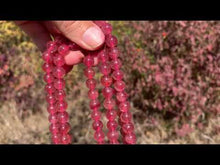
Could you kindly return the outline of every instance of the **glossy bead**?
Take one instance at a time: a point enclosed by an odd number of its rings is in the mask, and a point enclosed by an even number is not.
[[[94,139],[97,141],[103,141],[105,136],[103,132],[104,131],[99,130],[101,131],[96,131],[94,134]]]
[[[108,139],[111,141],[117,140],[119,136],[118,131],[114,130],[112,130],[108,132],[107,135]]]
[[[114,83],[114,87],[116,91],[120,92],[124,90],[125,88],[125,83],[124,82],[120,80],[121,81],[117,81]]]
[[[103,127],[103,123],[99,120],[95,120],[92,125],[94,130],[98,131],[102,129]]]
[[[53,53],[55,53],[57,51],[57,47],[56,42],[52,41],[49,41],[47,44],[47,48],[48,52]]]
[[[121,112],[127,112],[130,108],[130,104],[127,100],[126,102],[123,102],[118,105],[120,106],[118,106]]]
[[[58,118],[57,113],[55,114],[50,114],[48,118],[50,123],[57,123],[58,122]]]
[[[52,137],[51,138],[53,143],[56,144],[60,144],[61,142],[61,135],[59,134],[52,134]]]
[[[69,121],[69,116],[67,112],[66,111],[58,113],[58,116],[57,116],[59,120],[60,123],[65,123]]]
[[[122,64],[120,60],[118,59],[111,61],[111,68],[114,70],[119,70],[121,68]]]
[[[54,86],[57,90],[61,90],[64,89],[65,85],[65,81],[62,79],[55,79],[54,82]]]
[[[54,88],[53,83],[49,83],[51,84],[47,84],[45,87],[45,91],[49,94],[50,94],[54,93],[56,89]]]
[[[114,120],[110,120],[112,121],[108,121],[107,124],[107,128],[110,130],[116,130],[118,125],[116,121]]]
[[[101,28],[104,34],[107,35],[111,34],[112,30],[112,28],[111,24],[107,23],[103,25],[102,24]]]
[[[49,104],[52,104],[56,102],[56,100],[54,96],[55,95],[49,94],[47,94],[46,99]]]
[[[53,69],[53,73],[54,77],[59,78],[63,78],[64,77],[66,72],[65,71],[62,67],[56,67]]]
[[[126,100],[128,96],[128,94],[124,91],[120,92],[118,92],[116,93],[116,97],[119,102],[123,102],[126,101]]]
[[[108,49],[108,53],[109,57],[113,60],[116,60],[117,59],[119,55],[119,51],[117,47],[113,47],[115,48]]]
[[[70,129],[70,125],[67,121],[67,123],[60,123],[60,131],[62,134],[66,134],[70,131],[71,127]]]
[[[130,122],[131,118],[132,118],[132,116],[130,112],[123,112],[122,114],[121,112],[120,118],[123,123],[125,123]]]
[[[93,100],[98,98],[99,93],[98,92],[97,90],[89,90],[88,93],[89,98]]]
[[[58,54],[53,57],[53,61],[56,66],[63,66],[65,63],[64,57],[61,55]]]
[[[123,79],[124,74],[123,73],[123,72],[119,70],[115,70],[112,74],[112,76],[115,80],[119,80]]]
[[[136,137],[134,133],[128,133],[130,134],[126,134],[125,137],[125,142],[128,144],[135,144],[136,142]]]
[[[47,110],[49,114],[53,114],[57,113],[57,108],[54,104],[50,104],[47,106]]]
[[[63,56],[67,55],[69,52],[69,46],[65,44],[63,44],[59,46],[58,49],[58,53]]]
[[[128,123],[123,124],[122,128],[124,133],[128,134],[129,133],[133,132],[134,130],[134,125],[130,122]]]
[[[104,75],[106,75],[110,74],[111,70],[111,68],[109,64],[105,63],[104,63],[100,65],[99,68],[100,72]]]
[[[60,112],[64,112],[67,108],[68,105],[66,101],[59,101],[58,103],[57,101],[56,107],[57,105],[57,110]]]
[[[92,56],[88,55],[86,56],[85,56],[83,61],[84,65],[86,65],[88,67],[92,67],[94,64],[94,58]]]
[[[69,43],[69,45],[68,45],[70,50],[75,51],[80,49],[80,48],[77,44],[73,42],[74,43]]]
[[[113,95],[113,88],[109,87],[104,87],[102,91],[103,96],[106,98],[111,98]]]
[[[56,90],[55,96],[56,100],[63,101],[65,99],[66,95],[65,91],[63,90]]]
[[[51,124],[49,128],[49,129],[52,134],[56,134],[60,132],[59,131],[60,125],[57,123],[53,123],[55,124]]]
[[[105,50],[101,50],[97,55],[98,57],[98,61],[102,63],[103,63],[107,62],[109,58],[106,51]]]
[[[101,113],[100,112],[96,110],[97,111],[92,111],[91,116],[92,119],[95,120],[99,120],[101,116]]]
[[[112,99],[105,99],[103,104],[106,109],[113,109],[115,105],[115,101]]]
[[[43,79],[44,79],[45,82],[48,83],[48,84],[53,82],[54,80],[54,78],[52,74],[45,74]]]
[[[86,86],[91,90],[95,89],[96,85],[96,80],[94,79],[88,79],[86,82]]]
[[[105,40],[107,46],[111,48],[115,47],[116,45],[117,47],[118,42],[116,37],[112,35],[108,35],[106,38],[106,42]]]
[[[113,81],[112,77],[108,75],[105,75],[101,77],[101,82],[103,86],[108,87],[111,85]]]
[[[117,114],[115,110],[107,110],[106,115],[106,116],[108,119],[109,120],[114,120],[116,118]]]
[[[47,51],[43,53],[42,56],[43,60],[47,63],[51,63],[52,61],[52,55],[48,52]]]
[[[44,63],[42,67],[43,70],[47,73],[53,72],[52,71],[53,65],[49,63]]]
[[[94,77],[95,73],[95,71],[91,68],[87,68],[85,69],[84,70],[84,75],[88,78],[90,79]]]
[[[71,142],[71,136],[68,134],[62,134],[61,136],[61,140],[62,144],[70,144]]]
[[[100,103],[98,99],[94,99],[96,100],[91,100],[90,103],[90,108],[92,109],[96,109],[100,107]]]

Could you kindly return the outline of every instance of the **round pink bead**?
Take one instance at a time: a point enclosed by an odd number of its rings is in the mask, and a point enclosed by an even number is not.
[[[86,82],[86,86],[91,90],[95,89],[96,85],[96,80],[94,79],[88,79]]]
[[[56,144],[60,144],[61,142],[61,135],[57,133],[58,134],[53,134],[51,138],[53,143]]]
[[[47,106],[47,110],[49,114],[53,114],[57,113],[57,108],[54,104],[50,104]]]
[[[119,104],[119,108],[121,112],[127,112],[130,108],[130,104],[127,100],[126,102],[123,102]]]
[[[130,123],[127,123],[123,124],[122,128],[125,134],[126,133],[127,134],[133,132],[134,130],[134,125],[133,124],[129,122]]]
[[[92,56],[88,55],[86,56],[85,56],[83,61],[84,65],[86,65],[88,67],[92,67],[94,64],[94,58]]]
[[[90,108],[92,109],[96,109],[100,107],[100,103],[98,99],[93,99],[95,100],[91,100],[90,103]]]
[[[97,111],[94,110],[93,112],[92,110],[91,117],[93,120],[99,120],[101,116],[101,113],[100,112],[96,110]]]
[[[128,144],[135,144],[136,142],[136,137],[134,133],[128,133],[130,134],[126,134],[125,137],[125,142]]]
[[[56,66],[63,66],[65,63],[64,57],[61,55],[58,54],[53,57],[53,61]]]
[[[63,56],[67,55],[69,52],[69,46],[65,44],[63,44],[59,46],[58,49],[58,53]]]
[[[52,61],[52,55],[48,52],[47,51],[43,53],[42,56],[43,60],[48,63],[51,63]]]
[[[52,41],[49,41],[47,44],[47,46],[48,52],[53,53],[55,53],[57,51],[57,47],[56,42]]]
[[[101,131],[96,131],[94,134],[94,139],[97,141],[103,141],[105,136],[103,132],[104,131],[99,130]]]
[[[62,134],[61,136],[61,140],[62,144],[70,144],[71,142],[71,136],[68,134]]]
[[[120,52],[119,51],[117,47],[112,48],[108,49],[108,53],[109,57],[113,60],[116,60],[118,57]]]
[[[60,123],[65,123],[69,121],[69,116],[67,112],[65,111],[66,112],[62,112],[58,113],[58,118]]]
[[[112,28],[111,24],[107,23],[102,26],[101,27],[102,30],[105,35],[108,35],[112,33]]]
[[[117,122],[115,120],[111,120],[107,122],[107,128],[110,130],[116,130],[118,126]]]
[[[113,88],[109,87],[104,87],[102,91],[103,96],[106,98],[111,98],[113,95]]]
[[[119,135],[118,131],[114,130],[110,131],[107,133],[107,136],[110,141],[114,141],[118,139]]]
[[[122,64],[120,60],[118,59],[111,61],[111,68],[114,70],[119,70],[121,68]]]
[[[105,75],[106,75],[110,74],[111,70],[111,68],[109,64],[105,63],[104,63],[100,65],[99,68],[101,73]]]
[[[121,81],[117,81],[114,83],[114,87],[116,91],[120,92],[124,90],[125,88],[125,83],[124,82],[120,80]]]
[[[45,74],[44,77],[44,81],[48,83],[52,83],[54,80],[54,79],[53,75],[49,73],[50,74]]]
[[[49,83],[51,84],[47,84],[45,87],[45,91],[49,94],[51,94],[55,92],[55,87],[54,89],[53,83]]]
[[[116,45],[117,47],[118,42],[116,37],[112,35],[108,35],[107,37],[106,35],[106,41],[105,41],[107,46],[111,48],[115,47]]]
[[[95,71],[91,68],[87,68],[85,69],[84,70],[84,75],[88,78],[90,79],[94,77],[95,73]]]
[[[109,58],[105,49],[103,50],[102,50],[97,54],[98,58],[98,61],[103,63],[107,62]]]
[[[89,90],[88,93],[89,98],[93,100],[98,98],[99,93],[98,92],[97,90]]]
[[[57,123],[53,123],[55,124],[51,124],[49,128],[50,132],[53,134],[57,134],[59,131],[60,125]]]
[[[56,102],[56,100],[54,96],[55,95],[49,94],[47,94],[46,99],[49,104],[52,104]]]
[[[106,109],[113,109],[115,105],[115,101],[112,99],[105,99],[103,104]]]
[[[117,114],[115,110],[107,110],[106,115],[106,116],[108,119],[109,120],[114,120],[116,118]]]
[[[131,121],[132,116],[130,112],[123,112],[122,114],[121,112],[120,118],[123,123],[127,123]]]
[[[65,91],[63,90],[57,90],[55,94],[55,96],[56,100],[63,101],[65,99],[66,95]]]
[[[57,113],[53,114],[50,114],[48,118],[49,122],[52,123],[57,123],[58,122],[58,118]]]
[[[66,134],[70,131],[71,127],[70,129],[70,125],[67,121],[67,123],[60,123],[60,131],[62,134]]]
[[[66,72],[65,71],[62,67],[56,67],[53,69],[53,73],[54,77],[59,78],[63,78],[64,77]]]
[[[54,82],[54,87],[58,90],[60,90],[64,88],[65,86],[65,81],[62,79],[55,79]]]
[[[73,43],[69,43],[69,45],[68,45],[70,50],[75,51],[80,49],[80,48],[76,43],[72,42]]]
[[[112,76],[115,80],[119,80],[123,79],[124,74],[123,73],[123,72],[119,70],[115,70],[112,74]]]
[[[57,110],[60,112],[64,112],[67,108],[68,105],[66,101],[59,101],[58,103],[57,101],[56,107],[57,105]]]
[[[95,120],[92,125],[94,130],[98,131],[102,129],[103,127],[103,123],[99,120]]]
[[[126,100],[128,96],[128,94],[124,91],[120,92],[118,92],[116,93],[116,97],[119,102],[123,102],[126,101]]]
[[[111,76],[107,75],[105,75],[101,77],[101,82],[103,86],[108,87],[112,84],[113,81]]]
[[[43,70],[47,73],[48,73],[52,72],[53,66],[52,64],[48,63],[44,63],[42,67]]]

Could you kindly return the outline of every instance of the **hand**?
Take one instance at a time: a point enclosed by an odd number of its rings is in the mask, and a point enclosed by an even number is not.
[[[103,32],[101,30],[96,24],[91,21],[15,21],[16,24],[29,35],[38,47],[42,52],[45,51],[46,47],[45,48],[46,44],[50,39],[50,34],[60,34],[64,36],[72,41],[76,43],[81,47],[88,50],[95,50],[101,46],[104,42],[105,37],[104,36]],[[65,61],[67,65],[74,65],[80,63],[84,57],[83,53],[79,51],[72,51],[66,56],[65,57]]]

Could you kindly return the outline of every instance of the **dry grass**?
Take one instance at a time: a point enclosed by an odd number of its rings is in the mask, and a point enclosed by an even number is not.
[[[29,113],[23,120],[18,114],[16,108],[16,104],[12,101],[11,101],[4,104],[0,109],[0,144],[50,144],[50,138],[48,128],[47,113],[46,111],[40,112],[33,114]],[[210,120],[207,127],[203,129],[203,131],[196,130],[188,136],[183,138],[177,137],[167,130],[164,126],[166,123],[161,119],[157,119],[157,126],[149,126],[149,124],[145,124],[147,119],[145,115],[139,110],[132,108],[132,112],[137,116],[143,116],[142,120],[136,118],[135,123],[136,131],[138,138],[137,143],[140,144],[215,144],[220,143],[220,136],[216,132],[215,128],[220,125],[220,117],[214,120]],[[86,103],[82,96],[72,101],[69,100],[69,107],[68,112],[70,112],[71,120],[72,129],[71,134],[73,135],[74,139],[73,143],[82,144],[94,144],[95,142],[93,139],[93,132],[91,128],[91,123],[89,111]],[[41,106],[42,108],[46,106],[46,104]],[[103,122],[106,123],[106,118]],[[83,96],[85,93],[82,93]]]

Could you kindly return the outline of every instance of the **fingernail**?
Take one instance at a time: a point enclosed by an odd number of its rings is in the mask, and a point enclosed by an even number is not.
[[[90,27],[90,28],[86,30],[86,31],[83,35],[83,39],[84,43],[88,45],[90,47],[94,48],[98,47],[103,44],[104,40],[104,35],[101,30],[100,28],[96,27]]]

